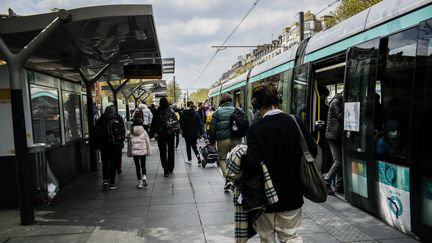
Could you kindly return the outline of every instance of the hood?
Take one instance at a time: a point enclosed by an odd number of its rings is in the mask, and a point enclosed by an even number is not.
[[[195,110],[192,108],[190,108],[184,111],[183,112],[184,115],[191,116],[192,114],[192,117],[195,113]]]
[[[132,133],[135,135],[139,135],[143,134],[145,130],[144,130],[143,126],[133,126],[132,129]]]
[[[139,107],[140,111],[141,110],[147,109],[147,106],[144,104],[140,104]]]

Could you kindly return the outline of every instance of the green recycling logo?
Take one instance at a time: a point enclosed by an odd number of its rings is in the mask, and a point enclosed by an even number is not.
[[[388,202],[388,205],[390,209],[396,217],[397,218],[402,215],[403,211],[403,205],[400,199],[396,196],[392,196],[387,198]]]

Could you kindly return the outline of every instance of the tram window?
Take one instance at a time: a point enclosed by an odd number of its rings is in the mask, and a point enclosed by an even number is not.
[[[411,104],[413,95],[412,90],[414,74],[417,38],[418,29],[414,28],[391,36],[388,39],[386,62],[383,79],[376,85],[375,102],[375,130],[383,136],[377,136],[376,147],[376,154],[407,159],[409,156],[409,146],[408,142],[411,131],[410,130]]]
[[[59,104],[59,98],[58,91],[54,89],[36,85],[30,85],[31,103],[31,111],[32,123],[33,131],[34,143],[46,143],[52,145],[56,145],[61,143],[60,121]]]
[[[291,111],[292,113],[297,115],[303,119],[304,120],[306,119],[307,99],[307,89],[308,69],[308,65],[302,65],[304,66],[297,67],[295,70],[293,85],[292,98]]]
[[[66,142],[82,137],[81,118],[80,99],[80,95],[73,93],[64,91],[62,92],[63,104],[64,119],[65,133],[65,140]]]

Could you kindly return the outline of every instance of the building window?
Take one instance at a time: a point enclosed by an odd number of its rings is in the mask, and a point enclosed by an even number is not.
[[[33,138],[34,143],[44,143],[48,144],[53,145],[61,144],[60,120],[59,105],[59,98],[58,91],[55,89],[37,85],[30,85],[31,105],[31,112],[33,132]]]

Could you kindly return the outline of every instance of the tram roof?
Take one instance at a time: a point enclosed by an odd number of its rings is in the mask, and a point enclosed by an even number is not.
[[[375,37],[371,34],[364,36],[359,36],[354,40],[348,40],[347,38],[375,27],[391,20],[398,16],[408,13],[420,7],[431,3],[432,0],[406,0],[402,1],[398,0],[384,0],[340,23],[326,30],[320,32],[311,37],[306,48],[306,55],[309,55],[328,46],[328,50],[319,55],[333,54],[344,49],[345,48],[332,45],[338,42],[344,42],[340,45],[347,43],[346,45],[351,46]],[[399,28],[402,28],[403,24],[398,22],[393,24]],[[376,36],[387,33],[379,32]],[[405,20],[404,24],[411,22]]]
[[[161,55],[154,21],[152,5],[104,5],[67,10],[72,19],[54,31],[50,36],[32,55],[25,63],[25,67],[56,77],[77,82],[81,81],[78,68],[82,69],[90,78],[100,71],[108,62],[113,64],[99,80],[104,81],[124,79],[123,70],[124,65],[134,63],[144,64],[149,63],[161,63]],[[0,36],[12,52],[17,53],[58,16],[57,12],[25,16],[17,16],[0,19]]]

